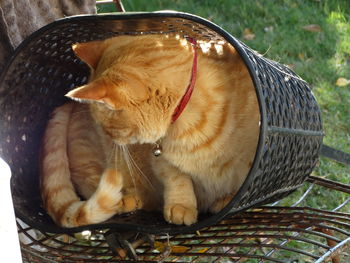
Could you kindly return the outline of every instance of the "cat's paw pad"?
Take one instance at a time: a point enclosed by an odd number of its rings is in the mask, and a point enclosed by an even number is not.
[[[185,224],[186,225],[191,225],[197,222],[197,216],[198,212],[196,208],[192,206],[188,207],[184,205],[180,204],[170,204],[172,205],[167,205],[164,209],[164,215],[165,219],[167,222],[179,225]]]
[[[221,211],[232,199],[234,196],[234,194],[230,194],[218,199],[211,205],[210,210],[211,213],[217,213]]]
[[[120,205],[119,210],[120,213],[126,213],[134,211],[141,208],[142,206],[142,202],[138,195],[134,194],[127,194],[123,196],[119,204]]]

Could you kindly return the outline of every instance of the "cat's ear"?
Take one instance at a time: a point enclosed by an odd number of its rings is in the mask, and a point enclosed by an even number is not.
[[[72,48],[75,54],[83,61],[88,64],[91,68],[95,69],[96,68],[101,57],[103,53],[107,46],[106,42],[104,41],[94,41],[90,42],[82,43],[77,43],[72,46]]]
[[[81,102],[88,101],[93,101],[102,102],[106,104],[110,107],[115,108],[115,104],[114,103],[108,95],[107,97],[107,90],[106,83],[102,80],[96,80],[92,82],[83,86],[76,88],[68,92],[65,96],[70,98]]]

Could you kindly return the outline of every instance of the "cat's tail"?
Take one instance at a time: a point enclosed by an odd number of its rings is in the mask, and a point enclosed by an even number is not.
[[[110,218],[118,211],[122,198],[122,177],[117,175],[116,171],[112,169],[108,169],[103,173],[98,187],[94,194],[86,201],[82,201],[77,194],[73,185],[71,178],[69,166],[69,161],[67,153],[67,137],[70,118],[75,104],[72,102],[59,107],[54,111],[45,131],[42,148],[41,163],[41,189],[44,205],[48,213],[53,219],[58,224],[65,227],[72,227],[102,222]]]

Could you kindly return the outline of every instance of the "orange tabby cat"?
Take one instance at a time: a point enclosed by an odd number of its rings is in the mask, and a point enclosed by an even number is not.
[[[237,52],[228,44],[216,44],[200,41],[196,44],[175,35],[145,35],[141,36],[120,36],[102,41],[77,44],[72,47],[77,55],[92,68],[92,76],[88,84],[70,91],[67,96],[75,100],[56,109],[44,135],[42,162],[42,194],[45,207],[57,224],[67,227],[71,227],[101,222],[117,214],[139,209],[152,210],[163,210],[164,217],[169,223],[190,225],[196,222],[198,213],[207,211],[218,212],[230,201],[243,182],[252,164],[258,140],[260,114],[253,84],[246,68]],[[162,145],[162,153],[158,158],[151,153],[155,143]],[[194,90],[186,106],[182,99],[191,85]],[[185,109],[179,112],[179,103]]]

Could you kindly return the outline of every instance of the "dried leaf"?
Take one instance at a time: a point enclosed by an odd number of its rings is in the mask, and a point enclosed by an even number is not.
[[[336,85],[340,87],[346,86],[350,84],[350,80],[345,78],[344,78],[340,77],[342,78],[338,78],[336,82]]]
[[[165,259],[169,256],[170,256],[171,252],[171,248],[167,245],[166,247],[165,245],[164,251],[161,252],[157,261],[157,263],[163,263]]]
[[[166,247],[164,243],[157,241],[155,241],[154,244],[154,248],[160,252],[166,251],[165,250]]]
[[[303,53],[299,53],[298,56],[300,60],[305,60],[305,54]]]
[[[201,249],[195,252],[198,253],[204,253],[208,251],[210,249],[208,248],[205,248]]]
[[[170,247],[171,248],[171,252],[176,253],[183,253],[189,250],[190,248],[185,246],[181,246],[175,245]],[[167,246],[163,243],[158,241],[155,241],[154,244],[154,248],[160,252],[160,253],[164,253],[162,252],[166,251]]]
[[[255,38],[255,34],[253,33],[251,29],[247,28],[245,30],[244,28],[243,35],[243,39],[248,40],[253,40]]]
[[[316,24],[312,24],[304,26],[301,28],[307,31],[314,32],[321,32],[322,30],[320,26]]]
[[[185,246],[181,246],[173,245],[175,246],[171,246],[171,252],[174,253],[183,253],[189,250],[190,248]]]

